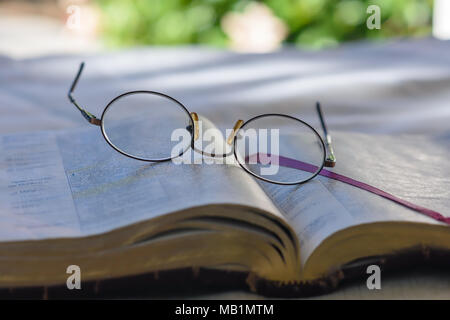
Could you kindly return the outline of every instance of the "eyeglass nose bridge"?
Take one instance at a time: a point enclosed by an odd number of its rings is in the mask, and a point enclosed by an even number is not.
[[[240,119],[239,118],[235,124],[232,131],[229,136],[227,140],[227,144],[230,145],[232,144],[237,132],[241,128],[244,123],[244,121]]]
[[[199,120],[198,116],[196,112],[191,112],[190,114],[193,120],[194,131],[193,129],[193,131],[194,141],[198,140],[199,136],[199,127],[198,120]]]
[[[237,120],[234,126],[232,131],[227,139],[228,146],[229,145],[231,145],[235,136],[238,131],[242,126],[244,123],[244,121],[240,119],[238,120]],[[198,140],[199,136],[199,123],[198,125],[199,119],[198,114],[195,112],[191,112],[190,114],[193,120],[194,124],[194,128],[193,133],[194,137],[194,141]]]

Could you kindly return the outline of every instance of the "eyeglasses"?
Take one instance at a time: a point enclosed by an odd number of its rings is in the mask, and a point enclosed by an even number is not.
[[[138,160],[152,162],[162,162],[182,157],[190,149],[205,156],[215,158],[225,158],[233,154],[236,161],[246,172],[263,181],[284,185],[302,184],[312,179],[325,167],[334,167],[336,162],[331,141],[319,102],[316,106],[325,138],[325,144],[317,131],[309,124],[297,118],[282,114],[265,114],[254,117],[246,121],[238,120],[230,131],[227,140],[218,138],[211,125],[205,130],[203,122],[195,112],[190,112],[183,104],[172,97],[159,92],[139,90],[123,93],[109,102],[104,109],[100,119],[82,108],[74,99],[73,94],[84,67],[83,61],[69,90],[68,97],[70,101],[90,124],[100,126],[103,137],[112,148],[125,156]],[[307,170],[300,170],[284,164],[292,159],[304,163]],[[225,141],[221,147],[216,147],[219,140]],[[204,139],[208,142],[215,141],[204,146]]]

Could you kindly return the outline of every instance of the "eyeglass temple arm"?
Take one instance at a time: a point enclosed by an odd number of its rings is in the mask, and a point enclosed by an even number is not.
[[[68,93],[68,97],[70,101],[81,113],[84,118],[90,123],[96,125],[100,125],[102,121],[98,119],[92,114],[80,107],[74,98],[72,94],[75,89],[84,67],[84,63],[83,61],[80,65],[78,72],[75,78],[72,83],[72,84]]]
[[[320,121],[321,123],[325,138],[325,143],[327,155],[324,166],[327,167],[334,167],[336,163],[336,159],[332,145],[332,140],[327,128],[321,108],[320,102],[316,102],[316,107]]]

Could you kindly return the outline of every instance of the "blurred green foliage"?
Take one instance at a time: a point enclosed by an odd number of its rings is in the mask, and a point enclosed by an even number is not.
[[[272,9],[273,13],[285,23],[288,28],[288,35],[285,42],[312,48],[320,48],[334,46],[342,42],[360,39],[382,39],[393,37],[428,35],[431,29],[432,0],[265,0],[257,2],[262,2]],[[197,43],[218,46],[227,46],[228,39],[221,27],[221,20],[229,11],[243,11],[250,1],[244,0],[131,0],[124,1],[109,0],[96,0],[102,12],[102,31],[107,44],[114,46],[142,45],[147,44],[169,45]],[[366,21],[370,14],[366,13],[368,6],[374,4],[381,8],[381,30],[369,30],[366,26]]]

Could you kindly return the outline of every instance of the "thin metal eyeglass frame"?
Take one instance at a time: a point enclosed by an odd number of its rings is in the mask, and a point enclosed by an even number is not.
[[[183,155],[187,151],[188,147],[181,153],[176,156],[160,159],[148,159],[142,158],[129,154],[118,148],[111,142],[104,128],[104,117],[108,109],[115,101],[128,95],[137,94],[153,94],[170,100],[178,105],[187,115],[190,121],[189,125],[191,137],[191,148],[195,151],[205,155],[218,158],[230,156],[232,152],[238,163],[246,172],[259,179],[266,182],[282,185],[293,185],[302,184],[312,179],[317,176],[323,167],[335,167],[336,159],[332,145],[332,141],[325,122],[319,101],[315,104],[326,140],[325,144],[317,131],[312,126],[300,119],[284,114],[263,114],[252,118],[246,121],[238,120],[235,124],[232,132],[227,140],[228,145],[233,145],[233,149],[228,153],[219,155],[206,153],[202,150],[195,149],[195,141],[198,137],[198,116],[195,112],[191,112],[180,102],[174,98],[165,94],[154,91],[140,90],[127,92],[120,95],[111,100],[104,109],[100,119],[80,106],[72,95],[74,91],[86,63],[82,62],[69,90],[68,95],[69,100],[80,112],[85,119],[91,124],[100,126],[102,134],[107,143],[115,150],[123,155],[137,160],[149,162],[165,162]],[[264,178],[255,174],[243,166],[239,160],[236,151],[236,147],[237,135],[241,129],[250,123],[254,120],[271,116],[276,116],[289,118],[298,121],[313,131],[318,138],[323,148],[324,156],[321,167],[311,177],[303,181],[288,183],[279,182]]]
[[[299,185],[307,182],[317,176],[326,164],[326,150],[325,145],[319,133],[310,125],[302,120],[299,119],[292,116],[283,114],[272,113],[270,114],[264,114],[256,116],[248,120],[240,126],[239,130],[243,128],[250,123],[255,120],[260,119],[266,117],[282,117],[297,121],[303,125],[309,128],[315,135],[320,143],[321,148],[323,153],[321,164],[315,172],[311,176],[306,179],[300,181],[292,182],[281,182],[265,178],[256,174],[250,170],[240,161],[238,156],[236,152],[237,148],[236,145],[237,141],[237,136],[240,132],[237,132],[233,139],[233,150],[235,158],[241,168],[251,175],[263,181],[270,183],[281,185]]]

